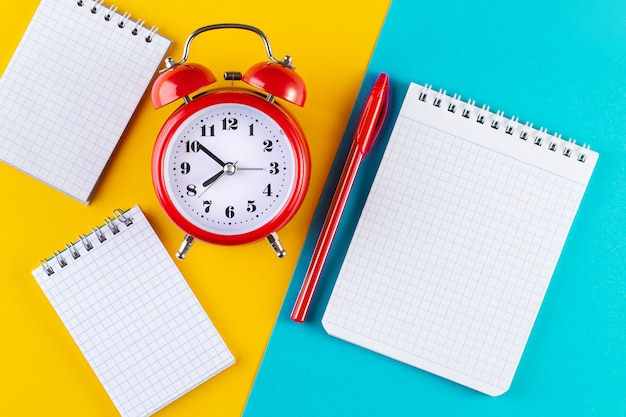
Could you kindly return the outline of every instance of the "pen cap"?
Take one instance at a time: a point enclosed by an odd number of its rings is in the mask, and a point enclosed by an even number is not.
[[[362,154],[367,154],[370,150],[384,123],[388,107],[389,99],[389,79],[387,74],[381,73],[374,84],[368,96],[354,134],[354,139],[359,145],[360,150]]]

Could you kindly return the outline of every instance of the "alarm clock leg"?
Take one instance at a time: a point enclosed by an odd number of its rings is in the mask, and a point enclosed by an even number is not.
[[[267,238],[267,239],[279,258],[283,258],[286,254],[287,253],[285,249],[283,247],[276,232],[272,232]]]
[[[178,251],[176,253],[176,257],[181,260],[185,259],[187,253],[190,249],[194,241],[194,237],[193,237],[189,235],[185,235],[185,236]]]

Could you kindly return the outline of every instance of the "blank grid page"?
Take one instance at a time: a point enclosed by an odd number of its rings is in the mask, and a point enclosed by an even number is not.
[[[150,30],[114,13],[108,22],[105,18],[110,8],[86,0],[81,8],[75,0],[42,0],[0,82],[0,159],[84,202],[88,201],[99,178],[147,86],[171,42],[158,35],[152,35],[152,42],[145,42]],[[125,22],[124,29],[117,26],[120,21]],[[95,5],[97,13],[90,12]],[[131,33],[137,27],[137,36]]]
[[[500,394],[508,389],[587,183],[552,173],[548,167],[529,164],[522,155],[507,154],[490,148],[489,141],[482,139],[490,128],[482,125],[465,129],[465,138],[448,133],[451,124],[459,124],[461,116],[419,101],[416,94],[409,93],[398,118],[323,319],[326,330],[331,334],[492,395]],[[521,140],[506,136],[499,140]]]
[[[74,261],[67,251],[60,253],[69,265],[61,269],[54,258],[48,262],[55,272],[49,277],[42,267],[32,273],[88,361],[122,416],[145,416],[151,414],[234,363],[234,359],[210,320],[138,207],[125,215],[133,219],[133,225],[127,226],[114,219],[120,230],[115,236],[107,226],[100,228],[108,239],[101,244],[93,232],[86,237],[95,247],[88,253],[79,241],[74,247],[83,255]]]

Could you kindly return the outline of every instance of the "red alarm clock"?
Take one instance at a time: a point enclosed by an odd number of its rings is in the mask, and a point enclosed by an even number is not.
[[[289,55],[280,62],[274,58],[267,37],[256,27],[239,24],[216,24],[197,29],[187,39],[181,61],[166,58],[166,68],[155,81],[151,94],[154,107],[159,108],[181,98],[185,102],[168,118],[157,137],[152,159],[152,176],[158,200],[170,219],[187,234],[176,256],[183,260],[195,239],[219,245],[237,245],[268,239],[278,256],[283,257],[285,252],[276,233],[296,214],[304,199],[310,179],[310,154],[304,133],[295,118],[278,102],[277,98],[301,106],[305,103],[306,91],[302,78],[296,73]],[[198,34],[217,29],[241,29],[254,32],[262,38],[269,61],[254,65],[244,73],[226,72],[224,78],[233,82],[232,88],[199,91],[217,81],[212,72],[203,65],[186,63],[191,42]],[[235,81],[241,81],[252,88],[235,87]]]

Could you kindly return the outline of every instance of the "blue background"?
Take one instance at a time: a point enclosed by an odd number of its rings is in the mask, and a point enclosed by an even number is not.
[[[249,399],[244,416],[481,416],[626,415],[626,180],[626,1],[522,1],[516,2],[418,1],[393,1],[351,117]],[[572,228],[510,390],[502,396],[492,398],[430,374],[327,336],[319,322],[404,94],[410,80],[470,98],[525,121],[589,145],[601,155]],[[365,97],[379,72],[388,72],[392,82],[392,103],[383,135],[363,165],[306,324],[295,324],[288,319],[349,147],[352,132]]]

